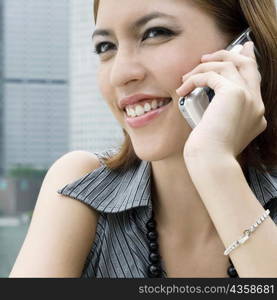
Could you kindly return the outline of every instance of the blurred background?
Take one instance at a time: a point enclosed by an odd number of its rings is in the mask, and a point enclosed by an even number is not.
[[[101,151],[120,144],[123,138],[122,132],[101,96],[97,86],[96,77],[98,59],[93,52],[91,37],[94,25],[92,0],[0,0],[0,277],[8,277],[26,234],[42,181],[48,169],[59,157],[68,152],[74,150]]]

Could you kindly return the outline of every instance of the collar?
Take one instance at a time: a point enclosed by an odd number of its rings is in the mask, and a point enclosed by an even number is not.
[[[115,213],[124,211],[129,209],[143,206],[147,206],[152,210],[151,195],[151,169],[150,162],[142,161],[140,163],[125,171],[110,170],[104,164],[99,168],[87,174],[75,181],[58,190],[58,193],[81,201],[91,206],[99,212],[110,213]]]
[[[118,171],[109,169],[104,165],[97,169],[87,174],[75,181],[58,190],[58,193],[82,201],[100,212],[107,213],[115,213],[124,211],[129,209],[148,206],[152,211],[151,192],[151,163],[147,161],[142,161],[126,171]],[[273,176],[266,172],[262,173],[253,168],[248,167],[248,182],[251,189],[262,206],[266,206],[270,200],[277,197],[277,177]]]
[[[277,200],[277,177],[271,173],[267,172],[261,172],[256,169],[252,167],[248,167],[249,181],[249,185],[254,194],[261,204],[263,207],[267,206],[270,201],[270,200],[275,199]]]

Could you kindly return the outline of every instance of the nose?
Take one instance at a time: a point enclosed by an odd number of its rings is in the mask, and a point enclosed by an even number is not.
[[[123,50],[118,50],[113,60],[110,75],[110,81],[113,87],[121,87],[131,82],[139,82],[143,80],[145,76],[146,71],[142,63],[139,59],[139,56],[133,51],[127,49]]]

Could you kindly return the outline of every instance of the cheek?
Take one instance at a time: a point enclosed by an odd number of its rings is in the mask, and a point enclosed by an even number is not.
[[[118,121],[120,124],[122,121],[122,112],[119,111],[117,107],[117,103],[115,102],[116,96],[114,93],[114,89],[110,86],[108,81],[107,79],[109,75],[109,73],[108,68],[102,68],[98,70],[97,77],[97,82],[103,99],[107,104],[110,110]]]
[[[115,118],[119,120],[117,105],[115,102],[116,96],[114,93],[114,90],[110,85],[108,81],[109,75],[108,68],[103,68],[98,70],[97,78],[99,89],[103,99],[107,104],[112,113],[114,114]]]
[[[183,48],[179,45],[173,47],[163,47],[162,51],[156,51],[155,55],[155,59],[153,59],[153,55],[151,55],[152,60],[149,60],[149,65],[152,65],[152,69],[155,74],[155,76],[160,78],[164,82],[164,86],[166,86],[171,89],[175,89],[179,87],[182,83],[182,76],[193,69],[196,65],[200,63],[200,54],[196,53],[191,49]]]

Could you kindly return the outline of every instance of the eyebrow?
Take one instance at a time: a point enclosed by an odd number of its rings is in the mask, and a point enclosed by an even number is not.
[[[175,19],[175,17],[171,15],[166,14],[161,12],[153,12],[142,17],[135,21],[131,26],[132,30],[136,30],[141,27],[148,22],[153,19],[162,17],[171,18]],[[112,30],[102,29],[98,29],[94,31],[92,35],[92,40],[97,36],[111,36],[112,34]]]

